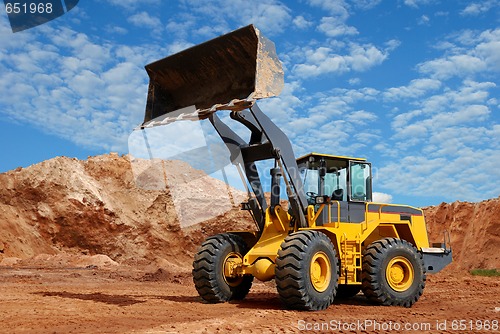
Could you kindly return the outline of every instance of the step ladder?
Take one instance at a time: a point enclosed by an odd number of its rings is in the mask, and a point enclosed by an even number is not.
[[[358,272],[360,273],[362,268],[361,253],[361,243],[360,234],[358,233],[354,239],[349,240],[345,234],[342,236],[341,243],[341,271],[340,275],[342,279],[340,283],[345,284],[354,282],[358,282]]]

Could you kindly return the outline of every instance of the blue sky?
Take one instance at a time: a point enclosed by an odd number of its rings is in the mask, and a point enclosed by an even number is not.
[[[263,101],[259,104],[289,136],[298,156],[311,151],[365,157],[373,163],[375,175],[374,186],[378,199],[421,206],[453,201],[476,201],[500,196],[500,95],[499,90],[500,58],[500,1],[374,0],[298,0],[294,1],[192,0],[170,1],[148,0],[82,1],[67,14],[46,24],[18,33],[12,34],[4,9],[0,9],[0,172],[35,163],[60,155],[82,158],[112,151],[127,154],[127,139],[131,131],[143,119],[148,80],[144,65],[190,46],[251,23],[255,24],[267,37],[274,41],[285,70],[285,88],[280,97]]]

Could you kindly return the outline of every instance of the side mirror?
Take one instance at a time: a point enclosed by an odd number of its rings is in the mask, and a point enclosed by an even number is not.
[[[320,167],[319,169],[319,173],[320,177],[322,177],[326,176],[327,171],[325,167]]]
[[[315,199],[315,204],[321,205],[322,204],[329,204],[331,200],[329,196],[324,195],[322,196],[316,196]]]

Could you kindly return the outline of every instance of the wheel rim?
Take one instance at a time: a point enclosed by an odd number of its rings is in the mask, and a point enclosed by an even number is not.
[[[389,263],[386,270],[386,278],[389,285],[392,289],[398,292],[403,292],[410,288],[413,283],[414,279],[414,269],[412,264],[408,259],[404,257],[399,256],[392,259]]]
[[[310,267],[310,277],[312,285],[316,291],[320,292],[324,292],[328,287],[330,283],[331,277],[331,268],[330,261],[327,255],[323,252],[318,252],[313,256]]]
[[[224,260],[222,270],[223,268],[223,276],[225,281],[229,286],[234,287],[238,286],[242,282],[243,278],[242,276],[235,276],[231,273],[234,273],[234,268],[243,262],[242,256],[237,253],[231,252],[226,256]]]

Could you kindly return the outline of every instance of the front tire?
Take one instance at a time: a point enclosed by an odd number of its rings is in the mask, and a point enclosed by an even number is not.
[[[281,246],[276,260],[275,279],[280,298],[286,307],[293,309],[312,310],[324,310],[332,304],[337,290],[338,282],[338,262],[335,249],[331,241],[325,234],[318,231],[299,231],[286,237]]]
[[[363,254],[362,291],[369,300],[380,304],[410,307],[419,299],[423,292],[425,286],[426,276],[422,256],[413,245],[404,240],[393,238],[386,238],[374,242],[367,247]]]
[[[242,260],[247,251],[247,247],[244,241],[240,236],[228,233],[224,233],[207,238],[202,244],[198,252],[194,257],[192,274],[195,286],[200,296],[206,301],[210,303],[214,303],[225,302],[231,300],[240,300],[245,298],[251,288],[253,277],[249,275],[234,277],[226,276],[224,272],[225,266],[230,265],[230,262],[237,263]]]

